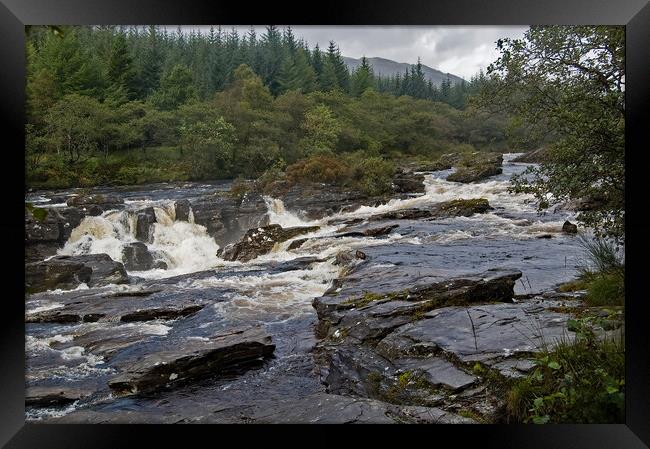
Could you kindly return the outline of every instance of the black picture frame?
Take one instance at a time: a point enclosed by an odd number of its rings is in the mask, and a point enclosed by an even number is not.
[[[126,426],[26,424],[24,409],[24,301],[24,269],[19,257],[24,249],[20,237],[25,232],[22,217],[24,176],[15,169],[24,159],[25,42],[23,26],[45,24],[259,24],[276,23],[298,25],[480,25],[583,24],[626,25],[626,259],[626,424],[610,425],[498,425],[440,426],[433,432],[425,426],[408,429],[425,441],[452,444],[473,442],[474,447],[559,448],[643,448],[650,444],[650,341],[647,323],[649,318],[644,279],[647,256],[650,252],[644,210],[647,202],[643,155],[647,140],[645,127],[650,121],[650,6],[646,0],[492,0],[454,0],[434,1],[414,0],[359,2],[329,1],[315,5],[271,2],[256,4],[229,1],[189,0],[181,1],[163,0],[0,0],[0,33],[3,67],[0,71],[2,123],[6,125],[2,155],[7,167],[0,176],[4,203],[0,231],[5,247],[3,278],[0,375],[0,444],[10,447],[74,448],[79,447],[130,447],[146,440],[146,446],[166,446],[176,438],[208,433],[218,434],[225,444],[225,426],[216,429],[212,426],[176,427],[153,425]],[[340,443],[333,433],[321,426],[311,426],[309,433],[315,435],[319,432],[334,444]],[[256,426],[254,430],[245,430],[246,442],[252,433],[269,430],[268,426]],[[380,437],[388,429],[373,427],[370,433]],[[288,439],[292,433],[284,432],[280,438]],[[317,440],[309,436],[306,445]]]

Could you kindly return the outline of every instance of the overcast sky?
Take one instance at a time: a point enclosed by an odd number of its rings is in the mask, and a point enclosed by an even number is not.
[[[469,79],[481,69],[485,69],[497,56],[495,45],[496,40],[503,37],[521,37],[528,27],[516,26],[292,26],[296,38],[304,38],[312,49],[318,43],[321,48],[326,48],[331,39],[338,44],[343,55],[358,58],[362,56],[387,58],[399,62],[416,63],[419,56],[425,65]],[[251,26],[235,26],[241,34],[245,34]],[[258,37],[264,32],[264,26],[255,26]],[[194,27],[184,26],[183,29],[199,28],[203,31],[210,27]],[[230,30],[232,26],[228,25],[221,28]],[[171,31],[176,27],[167,27]]]

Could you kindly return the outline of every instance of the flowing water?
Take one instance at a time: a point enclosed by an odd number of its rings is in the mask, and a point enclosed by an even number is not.
[[[120,261],[123,246],[136,241],[134,211],[145,206],[153,206],[157,219],[148,248],[155,258],[165,262],[169,268],[128,273],[151,282],[157,282],[174,293],[210,299],[211,304],[192,316],[179,320],[138,323],[102,322],[73,324],[27,324],[27,384],[42,382],[44,378],[53,385],[71,382],[84,387],[97,388],[100,392],[87,401],[79,401],[67,407],[27,410],[28,420],[61,416],[89,406],[107,411],[130,410],[184,414],[184,410],[206,403],[245,402],[267,394],[294,394],[298,391],[317,391],[323,387],[311,373],[309,349],[313,343],[314,310],[311,304],[314,297],[321,296],[339,274],[340,267],[332,264],[332,256],[343,250],[363,249],[374,269],[389,272],[398,265],[446,276],[477,272],[496,267],[516,268],[524,272],[515,293],[541,292],[573,277],[582,252],[576,238],[560,231],[565,220],[575,221],[572,212],[560,211],[539,215],[529,195],[508,193],[509,180],[512,175],[522,173],[528,165],[510,162],[515,154],[504,156],[503,174],[478,183],[464,184],[444,181],[450,170],[425,174],[426,193],[403,199],[395,199],[376,207],[364,206],[352,212],[340,213],[317,220],[305,220],[301,211],[288,211],[280,199],[265,198],[269,221],[284,226],[322,226],[318,231],[295,238],[311,238],[299,248],[288,251],[291,240],[276,245],[271,252],[246,263],[225,261],[216,256],[219,247],[203,226],[190,221],[175,221],[173,204],[176,200],[227,188],[222,184],[189,185],[184,188],[141,188],[135,192],[120,192],[127,201],[127,209],[85,218],[58,253],[69,255],[105,253]],[[125,339],[145,341],[129,351],[144,353],[161,339],[204,338],[210,331],[234,324],[260,323],[266,327],[277,346],[274,359],[261,369],[252,371],[236,379],[204,381],[187,388],[165,393],[156,399],[144,398],[114,399],[105,386],[122,354],[108,360],[72,340],[77,336],[110,331]],[[430,221],[402,220],[389,222],[400,225],[392,234],[382,237],[334,237],[336,231],[344,226],[327,224],[339,220],[369,217],[376,214],[407,208],[422,208],[434,203],[459,198],[486,198],[494,209],[486,214]],[[73,294],[82,300],[85,293],[95,291],[82,284],[74,293],[58,291],[32,296],[26,306],[28,314],[65,307],[63,299]],[[55,195],[32,195],[29,200],[56,207],[69,191]],[[307,256],[330,260],[284,270],[293,261]],[[104,286],[102,291],[124,291],[139,289],[137,285]]]

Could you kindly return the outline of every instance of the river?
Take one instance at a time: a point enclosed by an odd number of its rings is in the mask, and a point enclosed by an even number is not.
[[[529,164],[510,162],[517,154],[505,154],[502,174],[477,183],[465,184],[444,181],[451,170],[425,173],[425,194],[392,200],[376,207],[363,206],[351,212],[342,212],[316,220],[305,219],[300,210],[287,210],[280,199],[265,198],[269,222],[287,226],[321,226],[318,230],[276,245],[271,252],[245,263],[225,261],[216,255],[220,245],[190,216],[188,221],[175,221],[173,202],[227,189],[228,183],[140,186],[136,189],[94,189],[98,192],[121,195],[127,208],[84,219],[58,253],[62,255],[106,254],[120,261],[123,246],[136,241],[133,211],[153,205],[156,217],[152,241],[146,244],[156,260],[163,261],[168,268],[128,273],[150,288],[158,288],[157,297],[162,302],[192,297],[207,305],[195,314],[181,319],[126,323],[108,320],[84,323],[27,323],[26,328],[26,385],[65,386],[93,392],[62,407],[27,407],[27,420],[47,420],[75,415],[76,422],[91,422],[99,417],[116,416],[128,422],[219,422],[215,410],[224,410],[224,421],[232,421],[254,403],[276,403],[286,398],[300,398],[325,391],[314,369],[310,352],[316,340],[313,331],[317,319],[311,300],[324,294],[343,269],[335,264],[333,256],[344,250],[363,250],[375,272],[389,275],[397,266],[442,277],[481,272],[494,267],[520,269],[523,274],[514,287],[517,294],[540,293],[574,277],[583,252],[576,237],[560,231],[565,220],[575,222],[575,213],[562,210],[539,215],[529,195],[508,193],[510,176],[522,173]],[[264,326],[276,346],[273,358],[242,374],[198,381],[183,387],[149,396],[115,397],[105,383],[134,357],[191,339],[202,339],[219,329],[255,323]],[[333,237],[345,224],[330,224],[407,208],[425,208],[431,204],[459,198],[486,198],[493,208],[489,213],[435,220],[387,220],[385,224],[400,224],[390,235],[379,237]],[[72,292],[60,290],[31,295],[26,302],[26,315],[67,307],[94,294],[126,293],[143,288],[137,283],[92,288],[82,285]],[[25,199],[43,207],[65,207],[64,200],[77,190],[28,194]],[[295,239],[310,239],[297,249],[286,250]],[[310,264],[291,265],[305,257],[315,258]],[[367,281],[369,291],[377,281],[370,276]]]

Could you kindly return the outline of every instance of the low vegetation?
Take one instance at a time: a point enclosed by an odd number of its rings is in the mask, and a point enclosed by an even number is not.
[[[574,342],[565,341],[558,344],[553,349],[542,352],[537,358],[537,366],[523,379],[514,383],[507,394],[507,421],[512,422],[535,423],[624,423],[624,396],[625,392],[624,371],[624,347],[620,340],[598,340],[590,329],[582,329]]]

